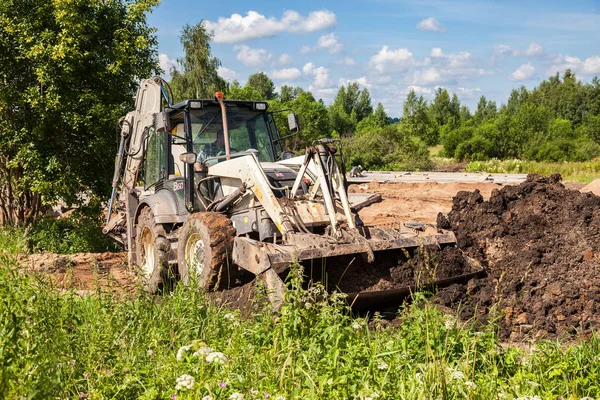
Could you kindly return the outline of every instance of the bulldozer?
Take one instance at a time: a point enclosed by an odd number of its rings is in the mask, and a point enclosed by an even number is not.
[[[211,99],[191,99],[172,105],[167,83],[159,77],[141,80],[135,99],[135,109],[121,119],[118,128],[120,139],[104,233],[119,241],[127,249],[130,266],[135,267],[148,291],[157,293],[176,278],[184,284],[196,282],[206,291],[222,290],[235,286],[240,270],[265,282],[269,300],[275,310],[281,308],[286,287],[283,279],[292,262],[327,264],[327,260],[342,256],[355,255],[365,261],[366,268],[375,263],[380,252],[401,251],[428,246],[455,246],[456,238],[452,232],[423,224],[399,222],[392,227],[373,227],[364,225],[349,200],[341,146],[332,139],[318,140],[307,146],[303,155],[297,156],[283,149],[284,139],[300,131],[300,119],[292,110],[287,116],[289,133],[280,136],[275,116],[280,110],[270,111],[268,102],[257,101],[225,100],[220,92]],[[400,296],[412,288],[401,288],[363,295],[369,301],[379,303]],[[444,281],[448,284],[475,277],[481,270],[474,266],[473,271]],[[348,293],[352,303],[362,296],[358,293]]]

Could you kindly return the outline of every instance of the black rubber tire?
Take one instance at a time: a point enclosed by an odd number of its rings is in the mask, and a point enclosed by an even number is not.
[[[178,239],[177,257],[179,274],[181,280],[185,285],[189,285],[195,275],[200,287],[207,291],[223,290],[231,287],[236,283],[238,268],[232,263],[232,256],[233,244],[236,233],[231,220],[223,214],[214,212],[199,212],[189,216],[180,231]],[[196,257],[200,258],[200,265],[195,266],[190,260]],[[197,272],[198,267],[202,267],[202,273]]]
[[[170,281],[169,264],[170,243],[166,236],[165,230],[162,225],[155,222],[154,216],[152,211],[149,207],[145,207],[141,211],[137,219],[136,232],[136,255],[138,267],[138,274],[146,291],[154,294],[163,290]],[[147,260],[151,265],[145,266]]]

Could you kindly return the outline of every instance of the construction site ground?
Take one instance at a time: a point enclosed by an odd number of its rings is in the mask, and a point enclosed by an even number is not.
[[[498,315],[501,334],[506,339],[585,336],[600,325],[600,261],[596,254],[600,252],[600,197],[579,191],[583,184],[561,184],[557,177],[529,177],[525,182],[506,185],[491,181],[469,182],[363,182],[350,185],[349,193],[373,193],[382,195],[382,200],[360,210],[359,215],[367,225],[383,225],[409,220],[435,224],[440,223],[456,232],[459,246],[466,254],[482,263],[488,271],[488,277],[441,289],[432,300],[445,309],[460,310],[462,317],[483,323]],[[59,287],[71,287],[85,293],[99,289],[122,293],[135,292],[137,283],[133,272],[127,269],[126,253],[84,254],[71,255],[37,254],[21,257],[21,264],[29,270],[49,274]],[[417,256],[415,260],[382,275],[370,274],[362,280],[347,270],[355,289],[370,291],[413,283],[415,274],[408,269],[423,266],[423,256]],[[455,252],[446,252],[437,274],[464,272]],[[221,299],[243,306],[250,289],[247,285],[232,293],[226,293]]]

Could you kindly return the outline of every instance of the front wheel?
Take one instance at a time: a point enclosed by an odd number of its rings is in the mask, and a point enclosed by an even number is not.
[[[219,290],[228,288],[234,285],[237,277],[237,268],[232,262],[233,243],[235,236],[235,230],[230,219],[222,214],[214,212],[200,212],[189,216],[179,233],[177,257],[179,274],[183,283],[189,285],[193,280],[197,280],[200,287],[206,290]]]
[[[152,210],[148,207],[142,209],[138,217],[137,223],[136,246],[138,270],[138,275],[141,279],[145,290],[151,293],[156,293],[162,290],[169,281],[169,261],[170,244],[166,236],[165,230],[162,225],[155,222]]]

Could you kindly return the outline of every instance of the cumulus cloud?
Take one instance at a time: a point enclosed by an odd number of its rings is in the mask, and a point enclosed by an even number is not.
[[[301,71],[296,68],[282,68],[284,69],[270,71],[272,72],[268,75],[270,75],[272,79],[279,80],[292,81],[298,79],[301,75]]]
[[[291,64],[292,60],[292,56],[287,53],[284,53],[279,56],[278,61],[280,65],[287,65]]]
[[[494,46],[494,55],[497,56],[507,55],[520,56],[528,56],[530,57],[535,56],[539,56],[544,54],[544,50],[543,46],[537,43],[533,42],[527,47],[527,49],[523,50],[516,48],[512,48],[511,46],[504,44]]]
[[[339,41],[337,36],[333,33],[329,33],[329,34],[320,36],[318,40],[316,46],[317,49],[322,49],[326,50],[330,53],[338,53],[342,51],[342,45]]]
[[[227,81],[229,81],[235,78],[236,78],[237,74],[232,70],[222,66],[221,66],[217,68],[217,73],[219,76]]]
[[[172,67],[176,67],[178,62],[174,59],[170,59],[167,54],[163,53],[162,53],[160,54],[159,55],[159,65],[161,69],[165,72],[165,77],[170,77],[170,71]]]
[[[577,57],[565,56],[557,56],[548,71],[548,74],[552,74],[563,71],[567,69],[571,69],[574,72],[581,75],[589,75],[600,74],[600,55],[595,55],[583,60]]]
[[[329,28],[335,25],[337,21],[335,14],[326,10],[312,11],[305,17],[292,10],[286,10],[280,19],[273,17],[268,18],[257,12],[252,10],[247,12],[245,16],[236,13],[227,18],[221,17],[215,22],[205,20],[204,25],[207,30],[214,32],[214,42],[219,43],[238,43],[266,37],[271,37],[283,32],[300,33],[309,33]]]
[[[339,81],[339,85],[341,86],[345,86],[349,84],[350,83],[356,82],[357,83],[361,86],[370,89],[373,85],[368,79],[366,76],[365,76],[358,78],[354,79],[350,79],[340,78]]]
[[[428,31],[443,33],[447,32],[447,29],[438,21],[433,17],[429,17],[421,21],[417,24],[417,28],[421,30]]]
[[[429,85],[441,82],[444,80],[440,72],[435,68],[430,68],[428,69],[414,72],[413,77],[413,83],[423,85]]]
[[[345,57],[340,63],[347,66],[356,66],[357,64],[357,62],[353,59],[349,57]]]
[[[412,53],[407,48],[401,48],[394,50],[390,50],[388,46],[383,46],[379,52],[371,57],[370,64],[379,72],[384,72],[396,69],[401,69],[413,66],[415,65],[415,60]]]
[[[535,69],[530,62],[526,64],[522,65],[509,76],[509,79],[512,80],[518,81],[527,80],[533,78],[533,77],[535,73]]]
[[[272,58],[272,54],[265,49],[260,48],[254,49],[249,47],[245,45],[237,45],[239,46],[234,46],[234,50],[238,52],[236,55],[236,59],[246,66],[251,68],[262,67]]]
[[[456,90],[461,97],[475,97],[480,95],[481,91],[481,89],[477,87],[478,88],[472,88],[458,87]]]
[[[310,53],[312,51],[311,47],[307,46],[308,45],[303,45],[300,49],[299,51],[302,55]]]
[[[411,85],[406,88],[405,94],[406,93],[407,95],[410,91],[414,91],[417,94],[424,95],[428,95],[432,93],[434,91],[430,88],[424,87],[416,85]]]
[[[329,70],[321,66],[317,67],[311,62],[308,63],[303,66],[303,73],[313,78],[313,83],[312,81],[311,87],[318,89],[322,89],[330,87],[332,85],[331,81],[329,77]]]

